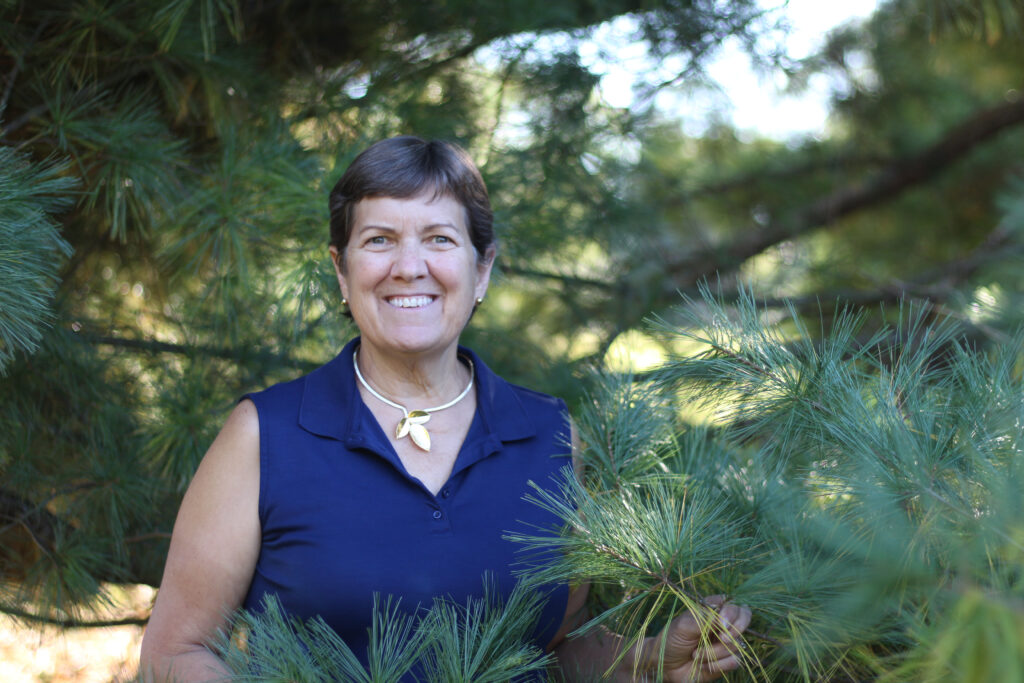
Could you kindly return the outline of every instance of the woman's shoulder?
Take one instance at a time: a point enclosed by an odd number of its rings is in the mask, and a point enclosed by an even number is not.
[[[251,399],[257,406],[271,402],[283,402],[287,403],[301,397],[307,380],[312,373],[307,373],[298,377],[278,382],[257,390],[248,392],[239,399]]]
[[[297,409],[307,391],[330,391],[332,385],[338,384],[342,360],[345,355],[344,350],[326,363],[299,376],[272,384],[264,388],[246,393],[241,399],[251,399],[259,407],[293,407]]]

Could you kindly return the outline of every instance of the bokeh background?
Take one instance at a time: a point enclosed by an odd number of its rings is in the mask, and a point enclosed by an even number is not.
[[[459,141],[478,160],[491,191],[501,248],[496,282],[464,337],[496,370],[515,382],[578,401],[587,369],[641,372],[691,348],[650,334],[649,319],[679,320],[675,309],[705,282],[726,299],[746,286],[776,321],[790,310],[823,329],[843,305],[864,306],[868,334],[904,303],[929,306],[933,320],[954,319],[978,348],[1007,341],[1021,322],[1024,207],[1024,8],[1001,0],[899,0],[847,3],[686,0],[396,0],[365,2],[318,0],[0,0],[0,578],[0,677],[4,680],[105,680],[132,675],[131,655],[161,571],[177,504],[205,448],[239,394],[303,373],[332,357],[350,335],[326,251],[326,195],[346,164],[373,140],[404,132]],[[77,639],[82,639],[91,668],[68,663]],[[715,412],[692,409],[684,418],[714,425]],[[117,636],[103,629],[108,622],[129,623]],[[115,664],[99,661],[102,647],[110,645]]]

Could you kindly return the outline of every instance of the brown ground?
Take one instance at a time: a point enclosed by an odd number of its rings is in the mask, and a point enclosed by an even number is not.
[[[134,626],[61,630],[53,627],[42,628],[26,626],[0,615],[0,683],[120,683],[132,680],[135,674],[142,628]],[[125,601],[117,606],[117,612],[123,615],[144,611],[151,604],[154,592],[150,587],[138,586],[124,590]]]

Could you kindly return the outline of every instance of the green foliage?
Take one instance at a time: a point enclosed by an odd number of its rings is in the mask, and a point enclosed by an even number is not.
[[[240,7],[236,0],[200,0],[198,4],[199,19],[198,24],[201,36],[204,54],[208,58],[215,50],[215,35],[218,28],[218,18],[222,20],[234,38],[240,41],[243,29]],[[154,15],[154,28],[162,34],[159,45],[162,50],[168,50],[174,43],[189,12],[195,4],[195,0],[176,0],[165,4]]]
[[[624,482],[635,482],[656,471],[672,433],[671,407],[648,386],[638,385],[630,374],[608,375],[593,377],[594,392],[585,394],[583,400],[589,409],[581,411],[574,422],[579,440],[588,445],[588,458],[601,466],[592,468],[588,475],[601,478],[598,484],[601,488],[613,489],[622,486]]]
[[[245,644],[239,645],[238,641],[225,638],[218,644],[217,649],[238,680],[261,681],[339,681],[358,683],[383,683],[396,680],[407,672],[423,649],[424,641],[420,633],[414,630],[414,618],[400,611],[398,603],[375,601],[368,658],[370,668],[364,669],[355,654],[321,618],[315,618],[306,623],[285,614],[276,598],[265,598],[261,611],[241,614],[237,624]]]
[[[357,656],[319,616],[306,622],[286,616],[276,598],[266,598],[260,611],[242,613],[236,622],[236,638],[223,638],[216,646],[236,678],[232,680],[367,683],[392,683],[419,666],[416,679],[431,683],[500,683],[547,668],[550,658],[529,641],[544,600],[524,582],[520,582],[504,603],[489,580],[484,578],[484,597],[468,600],[464,606],[438,598],[429,609],[415,609],[412,615],[397,601],[376,597],[364,669]]]
[[[751,607],[756,617],[747,635],[758,660],[746,662],[750,680],[860,680],[882,674],[884,680],[984,681],[996,675],[1017,681],[1024,655],[1019,608],[1024,510],[1021,504],[1024,397],[1020,368],[1024,353],[1024,333],[985,353],[964,344],[953,326],[928,324],[926,310],[905,310],[895,327],[858,339],[862,317],[843,314],[822,338],[782,333],[784,321],[769,324],[749,294],[731,305],[708,295],[702,302],[689,302],[683,314],[692,326],[659,325],[660,333],[678,335],[702,345],[703,353],[672,360],[656,372],[657,384],[683,404],[698,401],[717,410],[715,431],[679,425],[680,438],[650,472],[620,484],[608,476],[591,476],[589,489],[569,480],[565,493],[569,502],[543,495],[537,501],[563,518],[568,528],[561,538],[516,537],[534,551],[557,548],[565,561],[543,573],[544,579],[591,580],[600,588],[597,617],[586,628],[605,623],[638,637],[679,609],[696,607],[710,594],[723,593]],[[610,464],[600,446],[583,451],[588,466],[606,472]],[[586,403],[582,413],[615,413],[612,406]],[[803,330],[796,315],[787,322]]]
[[[958,31],[981,39],[991,43],[1007,36],[1018,39],[1022,36],[1022,9],[1019,3],[996,0],[943,0],[926,5],[928,19],[935,31]]]
[[[70,255],[70,246],[59,233],[54,216],[70,204],[75,180],[65,176],[67,165],[50,161],[44,164],[32,165],[27,158],[6,147],[0,147],[0,302],[0,367],[0,373],[5,373],[17,352],[32,352],[38,348],[44,328],[53,321],[52,298],[59,280],[59,268],[63,259]]]
[[[164,548],[156,539],[131,537],[149,533],[160,508],[170,497],[148,463],[137,455],[141,450],[137,420],[131,409],[138,399],[138,389],[126,375],[111,367],[110,359],[79,343],[70,333],[47,334],[39,351],[27,361],[14,366],[0,389],[0,429],[5,435],[6,454],[32,453],[34,457],[0,458],[0,476],[3,480],[0,573],[18,580],[6,583],[0,597],[0,606],[30,604],[44,614],[78,614],[78,606],[105,600],[106,591],[100,581],[138,576],[158,576]]]
[[[463,681],[478,681],[482,683],[499,683],[546,669],[552,658],[530,641],[545,599],[532,590],[530,582],[519,582],[505,602],[496,593],[496,587],[485,577],[483,598],[467,600],[466,607],[437,598],[433,606],[422,618],[419,626],[428,645],[425,661],[425,680],[438,683],[459,683]]]

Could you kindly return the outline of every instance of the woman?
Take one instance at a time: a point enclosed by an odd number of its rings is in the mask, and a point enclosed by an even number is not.
[[[344,301],[360,332],[333,361],[305,377],[248,396],[239,403],[204,458],[184,498],[174,530],[163,581],[143,643],[141,669],[157,680],[211,681],[228,673],[206,645],[238,607],[257,608],[265,594],[277,595],[288,613],[304,618],[321,615],[357,653],[364,651],[374,594],[401,596],[403,605],[429,604],[436,595],[460,601],[482,592],[484,572],[493,574],[503,594],[511,592],[516,548],[501,536],[519,525],[555,526],[559,521],[523,499],[528,481],[549,482],[568,459],[563,454],[570,430],[562,401],[505,383],[468,350],[458,346],[459,335],[486,293],[496,251],[489,198],[478,170],[463,150],[453,145],[405,136],[382,141],[368,148],[352,163],[331,193],[330,252]],[[555,652],[566,674],[593,680],[617,657],[619,640],[613,634],[566,640],[564,636],[580,622],[586,587],[552,586],[534,638]],[[679,617],[665,632],[665,680],[709,680],[739,664],[733,652],[750,613],[733,605],[719,605],[723,636],[713,647],[695,654],[699,631],[692,616]],[[622,661],[619,680],[632,680],[633,671],[654,668],[660,648],[653,642]]]

